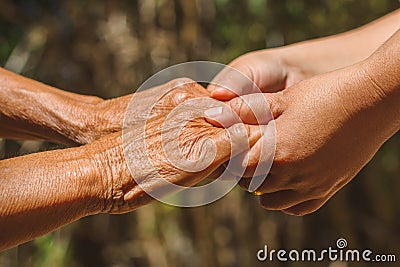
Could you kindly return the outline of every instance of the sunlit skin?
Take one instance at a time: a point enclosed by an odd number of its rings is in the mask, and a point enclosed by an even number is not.
[[[0,68],[0,122],[1,126],[0,133],[1,137],[15,139],[44,140],[50,141],[56,143],[75,146],[89,143],[104,135],[121,130],[124,113],[128,105],[131,95],[109,100],[104,100],[98,97],[81,95],[64,91],[13,73],[4,69]],[[150,99],[146,98],[143,101],[145,107],[147,102],[150,103]]]
[[[179,185],[190,186],[213,174],[218,167],[229,159],[231,151],[243,152],[242,140],[253,144],[262,136],[260,126],[234,126],[228,129],[214,127],[202,117],[189,122],[180,132],[179,138],[184,158],[196,158],[207,150],[211,140],[215,145],[216,156],[208,167],[198,172],[188,172],[178,169],[169,162],[161,144],[162,140],[174,139],[169,130],[164,132],[162,126],[170,111],[187,100],[202,97],[209,97],[209,92],[198,84],[187,79],[175,80],[155,88],[138,93],[142,106],[137,107],[137,117],[142,116],[141,110],[154,103],[154,92],[169,91],[160,99],[147,120],[145,134],[141,133],[139,128],[129,129],[130,147],[134,151],[139,139],[144,139],[147,149],[145,154],[133,151],[131,162],[134,162],[135,177],[131,176],[124,157],[121,131],[122,119],[118,113],[108,118],[119,118],[120,122],[110,123],[111,127],[92,128],[94,134],[85,135],[86,130],[80,131],[80,125],[72,119],[70,123],[66,120],[62,122],[63,129],[58,128],[57,114],[65,114],[67,118],[91,119],[85,117],[80,109],[73,110],[65,103],[66,110],[59,110],[65,107],[56,101],[81,102],[87,98],[55,90],[40,84],[36,87],[31,85],[32,81],[20,77],[19,88],[31,88],[29,93],[22,90],[25,97],[39,106],[31,110],[18,99],[13,99],[14,94],[8,94],[9,98],[2,103],[3,110],[0,119],[10,124],[3,133],[3,126],[0,135],[10,138],[38,138],[68,144],[84,143],[99,137],[92,143],[78,147],[44,152],[0,161],[0,188],[2,204],[0,206],[0,249],[8,248],[47,233],[82,217],[99,213],[121,213],[131,211],[154,200],[137,185],[134,179],[145,179],[146,190],[157,190],[160,184],[157,182],[162,178]],[[95,106],[94,113],[105,108],[109,102],[95,98],[88,98],[89,103],[84,108]],[[126,96],[109,101],[127,107]],[[14,105],[13,116],[7,116],[11,101]],[[119,105],[112,104],[107,112],[111,115]],[[46,98],[46,103],[39,100],[44,93],[53,96]],[[150,158],[153,167],[145,167],[144,162]],[[83,133],[77,138],[70,138],[76,133]],[[134,121],[138,119],[133,116],[130,120]],[[169,120],[179,119],[172,116]],[[123,115],[126,110],[119,110]],[[18,118],[19,113],[25,115]]]
[[[341,188],[345,185],[367,164],[382,145],[386,141],[398,131],[400,126],[400,31],[397,32],[370,56],[366,56],[373,47],[367,47],[371,43],[376,45],[383,41],[373,37],[382,37],[382,32],[378,29],[397,29],[400,25],[400,13],[398,11],[369,26],[373,30],[367,41],[363,39],[353,42],[367,44],[353,47],[361,51],[352,58],[350,53],[340,60],[341,54],[336,57],[335,50],[330,49],[335,42],[339,47],[341,38],[349,38],[344,35],[288,47],[288,51],[299,54],[305,49],[304,53],[311,58],[304,63],[300,62],[297,68],[286,68],[272,60],[280,56],[280,52],[275,56],[273,51],[256,52],[231,63],[253,79],[264,93],[255,93],[251,85],[241,84],[241,88],[231,85],[234,92],[214,87],[210,88],[213,97],[223,100],[232,99],[228,103],[232,109],[211,110],[206,113],[210,121],[217,125],[223,123],[228,125],[235,122],[232,110],[238,114],[244,123],[258,124],[255,115],[266,123],[271,119],[270,113],[261,103],[265,101],[269,104],[276,126],[276,149],[272,167],[268,176],[264,182],[257,190],[261,206],[270,210],[281,210],[289,214],[302,215],[316,211]],[[264,142],[268,142],[268,136],[264,136],[251,150],[236,158],[235,161],[246,166],[247,170],[240,184],[247,190],[256,166],[264,163],[260,156]],[[235,83],[235,77],[226,77],[223,71],[218,78],[219,82],[227,86]],[[318,75],[319,71],[308,71],[315,64],[324,71],[332,69],[333,71]],[[312,59],[314,54],[321,55],[321,59]],[[333,57],[335,61],[319,62]],[[354,63],[347,67],[336,69],[348,63]],[[359,31],[371,31],[368,27]],[[235,98],[239,94],[244,98]],[[385,32],[390,36],[390,30]],[[249,159],[247,165],[244,159]],[[307,47],[313,48],[308,52]],[[355,61],[365,58],[359,62]]]
[[[208,86],[211,92],[213,97],[220,100],[229,100],[238,95],[243,95],[260,91],[267,93],[276,92],[289,87],[302,80],[324,73],[355,64],[367,58],[393,34],[400,27],[400,10],[397,10],[364,26],[344,33],[317,39],[306,41],[272,49],[268,49],[247,53],[233,60],[229,65],[250,78],[258,88],[254,88],[251,83],[246,80],[241,79],[241,76],[236,75],[236,71],[230,72],[228,68],[224,69],[213,81],[230,89],[230,91],[224,89],[220,87]]]
[[[269,136],[263,135],[254,115],[237,95],[244,95],[253,111],[267,123],[271,118],[257,103],[268,102],[277,126],[277,144],[273,167],[267,180],[258,190],[261,204],[265,209],[282,210],[287,213],[301,215],[315,211],[343,186],[350,181],[373,156],[383,143],[399,130],[400,73],[400,34],[396,33],[390,41],[385,42],[400,26],[400,12],[396,11],[362,28],[343,34],[275,49],[249,53],[233,61],[231,65],[250,77],[264,93],[256,95],[253,87],[235,80],[234,76],[226,81],[224,71],[217,77],[217,81],[234,90],[234,93],[212,87],[208,91],[197,84],[185,79],[175,81],[137,94],[141,103],[131,120],[140,119],[143,110],[154,103],[153,90],[174,89],[161,100],[148,123],[145,135],[132,129],[132,136],[146,139],[149,150],[147,156],[136,152],[137,177],[132,177],[123,156],[122,133],[123,118],[132,95],[109,100],[66,92],[0,69],[0,134],[1,138],[44,140],[66,145],[72,148],[43,152],[0,161],[0,190],[1,194],[0,217],[0,251],[47,233],[80,218],[100,213],[119,213],[131,211],[153,200],[135,183],[134,178],[149,177],[149,188],[157,189],[157,178],[160,173],[176,184],[190,186],[211,175],[231,156],[231,146],[249,141],[251,148],[234,159],[238,164],[242,164],[242,158],[250,158],[240,186],[247,188],[255,166],[264,162],[259,159],[260,149]],[[227,129],[216,127],[210,123],[228,121],[230,125],[236,119],[229,109],[222,109],[222,113],[210,117],[208,122],[203,119],[192,120],[182,131],[179,137],[186,158],[196,158],[209,139],[216,143],[216,157],[208,168],[195,173],[182,171],[169,164],[161,148],[161,126],[170,111],[187,99],[210,96],[227,102],[246,124],[245,129],[233,126]],[[142,168],[145,157],[149,157],[156,168]],[[133,147],[137,140],[131,138]]]

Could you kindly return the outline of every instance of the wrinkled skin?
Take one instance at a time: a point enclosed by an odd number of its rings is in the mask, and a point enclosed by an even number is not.
[[[124,97],[113,100],[87,103],[83,106],[97,111],[93,113],[84,113],[98,116],[99,121],[109,121],[108,126],[91,130],[99,136],[106,132],[112,132],[87,145],[65,149],[48,151],[0,161],[0,192],[4,201],[0,206],[0,250],[13,246],[40,236],[78,219],[86,216],[104,212],[119,213],[131,211],[153,200],[135,181],[140,181],[149,193],[163,188],[163,181],[167,180],[176,184],[190,186],[215,173],[221,164],[229,159],[232,147],[234,154],[246,149],[248,142],[251,147],[262,134],[262,127],[237,125],[227,129],[216,128],[200,117],[184,121],[191,113],[202,114],[204,108],[216,105],[217,101],[209,98],[209,93],[199,85],[187,79],[179,80],[139,93],[135,97],[142,105],[134,105],[133,113],[129,113],[129,121],[122,133],[122,119],[131,97]],[[67,102],[58,105],[54,112],[37,113],[35,109],[16,109],[15,115],[39,115],[31,123],[42,120],[43,132],[58,128],[52,122],[62,123],[47,116],[56,114],[58,118],[57,111],[73,112],[65,116],[65,129],[69,129],[68,134],[44,136],[67,143],[71,140],[89,140],[87,139],[64,139],[74,132],[79,132],[83,138],[85,134],[78,129],[85,124],[77,123],[79,118],[88,119],[71,110],[63,110]],[[21,92],[25,97],[32,96],[39,109],[45,111],[55,104],[40,102],[42,95],[52,95],[55,101],[60,92],[35,84],[38,88],[27,85],[26,89]],[[171,163],[171,158],[178,159],[201,160],[185,166],[189,169],[183,169]],[[204,105],[203,109],[190,104],[199,97],[205,97],[209,99]],[[169,150],[176,140],[181,154]],[[179,104],[185,107],[179,112],[171,113]],[[130,159],[133,178],[125,160]],[[24,132],[24,136],[29,137],[39,132]],[[23,127],[26,121],[15,120],[16,124]],[[216,144],[214,157],[207,161],[214,150],[212,143]],[[185,122],[179,128],[174,126],[174,122]],[[160,97],[156,104],[151,108],[156,99],[155,95]],[[61,98],[71,100],[68,95]],[[196,169],[199,164],[205,168]],[[163,128],[165,121],[169,126]],[[149,108],[150,112],[144,115]]]
[[[147,203],[153,199],[143,191],[143,187],[149,192],[160,190],[164,179],[178,185],[187,186],[193,185],[210,175],[223,163],[228,160],[231,155],[231,149],[237,153],[254,144],[261,135],[261,127],[238,124],[228,129],[214,127],[202,117],[187,121],[179,132],[178,139],[178,148],[182,154],[177,160],[188,159],[196,162],[186,164],[186,171],[171,163],[170,159],[176,152],[164,151],[165,145],[175,140],[174,129],[162,128],[169,114],[178,106],[190,100],[209,97],[209,93],[203,87],[192,81],[185,79],[180,79],[150,90],[166,92],[154,106],[148,116],[145,127],[145,132],[141,133],[142,120],[138,117],[130,118],[129,128],[124,131],[124,143],[120,132],[110,135],[93,143],[91,147],[96,150],[99,164],[107,170],[104,178],[106,203],[102,210],[106,212],[118,213],[127,212]],[[202,106],[190,106],[190,104],[179,113],[171,116],[168,120],[169,125],[183,121],[193,113],[201,114],[207,107],[218,105],[218,101],[204,101]],[[124,147],[133,173],[135,179],[132,178],[123,156]],[[215,148],[215,158],[209,159],[206,155],[211,155]],[[195,171],[199,164],[205,166],[199,171]],[[109,167],[102,165],[102,162],[107,163]],[[140,180],[140,186],[135,182]]]
[[[158,94],[159,87],[155,87],[150,89],[133,94],[107,100],[102,100],[89,108],[88,113],[92,121],[88,129],[90,129],[86,134],[88,137],[88,143],[108,134],[121,131],[123,126],[124,117],[129,104],[133,96],[141,104],[135,105],[135,112],[132,112],[131,117],[131,121],[144,120],[143,112],[153,105],[155,96]]]

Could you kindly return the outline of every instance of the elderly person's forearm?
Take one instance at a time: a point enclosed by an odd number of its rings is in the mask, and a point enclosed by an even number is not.
[[[196,106],[184,110],[185,116],[172,113],[175,108],[189,100],[208,97],[209,93],[197,83],[187,79],[173,81],[144,92],[139,97],[143,104],[139,109],[151,103],[150,99],[154,89],[163,95],[157,100],[146,120],[145,127],[142,119],[132,116],[132,122],[124,130],[124,139],[121,131],[104,136],[90,144],[79,147],[39,153],[11,159],[0,161],[0,192],[1,196],[0,215],[0,249],[4,249],[35,238],[82,217],[102,212],[109,213],[121,213],[131,211],[153,200],[150,192],[159,192],[166,184],[164,180],[182,186],[191,186],[204,179],[214,172],[232,156],[244,151],[248,145],[253,146],[261,136],[264,127],[237,124],[227,129],[212,126],[201,117],[186,121],[184,117],[191,118],[203,107]],[[199,167],[195,164],[204,163],[204,157],[210,157],[211,161],[197,171],[192,168],[180,168],[169,160],[173,153],[176,160],[181,160],[190,166]],[[168,118],[169,128],[162,127]],[[172,146],[177,139],[176,147]],[[185,126],[181,127],[182,119]],[[175,136],[178,129],[180,134]],[[141,181],[139,186],[136,181]]]
[[[0,68],[0,137],[14,139],[46,140],[69,145],[83,144],[87,142],[90,137],[87,132],[93,128],[95,120],[91,108],[96,104],[102,101],[100,98],[80,95],[63,91],[30,79],[21,76]]]
[[[49,232],[63,225],[88,215],[97,213],[101,210],[102,186],[91,151],[86,147],[68,149],[43,152],[0,161],[0,190],[1,194],[0,217],[0,250],[22,243]]]

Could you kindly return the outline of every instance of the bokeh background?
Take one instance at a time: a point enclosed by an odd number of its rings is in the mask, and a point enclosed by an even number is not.
[[[248,51],[279,46],[317,37],[338,33],[362,25],[399,7],[399,2],[394,0],[251,0],[247,1],[211,0],[182,0],[100,1],[78,0],[64,1],[0,0],[0,65],[21,74],[69,91],[109,98],[131,93],[147,78],[159,70],[174,64],[192,60],[210,60],[225,63]],[[237,188],[218,202],[200,208],[177,208],[155,203],[125,215],[98,215],[82,219],[43,237],[0,253],[0,266],[118,266],[153,267],[172,266],[176,267],[223,266],[374,266],[374,264],[336,263],[259,263],[255,253],[266,244],[271,248],[313,248],[317,250],[333,246],[339,237],[345,237],[352,248],[369,248],[378,253],[395,253],[400,262],[400,138],[399,134],[386,143],[368,166],[345,188],[316,213],[303,217],[294,217],[275,212],[267,212],[259,207],[257,198]],[[0,140],[0,158],[6,158],[58,147],[45,142]],[[394,264],[384,264],[378,266],[397,266]]]

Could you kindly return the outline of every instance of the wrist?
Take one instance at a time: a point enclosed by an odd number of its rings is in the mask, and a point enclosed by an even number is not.
[[[62,119],[63,121],[60,122],[61,134],[67,139],[71,142],[75,144],[82,145],[88,144],[92,142],[98,138],[95,128],[98,123],[95,110],[95,105],[91,104],[84,103],[77,101],[72,102],[74,103],[69,102],[66,105],[68,111],[66,112],[67,116],[63,116]]]
[[[339,97],[339,101],[338,105],[344,110],[344,116],[348,119],[358,124],[360,129],[371,138],[381,141],[382,143],[388,139],[399,130],[400,118],[400,112],[398,108],[398,104],[400,100],[399,96],[392,94],[388,94],[387,88],[392,88],[381,84],[376,77],[376,73],[371,72],[371,62],[367,60],[361,62],[331,73],[334,79],[330,81],[336,85],[337,93]]]
[[[123,201],[123,191],[117,189],[121,186],[117,186],[122,182],[125,177],[130,177],[130,173],[126,165],[122,147],[122,132],[114,133],[102,138],[91,144],[84,147],[88,147],[88,152],[92,161],[91,165],[96,174],[98,187],[100,189],[97,193],[96,197],[97,201],[100,205],[100,209],[99,212],[104,213],[112,211],[115,205],[120,205]]]
[[[383,116],[382,121],[387,121],[387,126],[390,130],[389,133],[389,137],[400,130],[400,111],[399,107],[400,99],[400,81],[398,65],[393,65],[394,60],[387,58],[375,58],[371,57],[360,64],[363,71],[364,78],[368,86],[371,95],[375,98],[377,103],[376,112]]]
[[[83,129],[84,135],[86,138],[86,143],[90,143],[102,137],[122,130],[123,122],[127,107],[132,96],[130,95],[120,97],[108,100],[104,100],[89,107],[88,116],[83,124],[85,126]],[[140,115],[140,107],[138,107],[138,112]]]
[[[118,102],[113,100],[103,100],[94,104],[89,104],[80,102],[76,102],[72,105],[73,113],[79,114],[81,115],[76,117],[73,121],[67,121],[65,125],[69,125],[69,132],[67,129],[66,133],[71,140],[79,144],[89,144],[101,138],[102,137],[122,130],[123,116],[125,112],[125,108],[120,106]]]
[[[61,90],[44,84],[15,74],[0,68],[0,103],[2,107],[0,114],[0,121],[5,124],[0,134],[8,138],[23,139],[46,140],[57,143],[68,145],[86,144],[92,139],[90,135],[90,126],[93,119],[93,107],[104,100],[97,97],[81,95]]]

